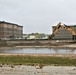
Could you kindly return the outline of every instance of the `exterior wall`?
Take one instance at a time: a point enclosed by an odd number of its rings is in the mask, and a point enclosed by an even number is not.
[[[60,40],[64,39],[62,40],[68,40],[66,39],[71,40],[72,40],[73,36],[71,32],[63,28],[60,28],[56,34],[53,38],[54,39],[62,39]],[[76,26],[70,26],[75,32],[76,32]],[[53,26],[52,28],[53,32],[56,26]]]
[[[0,25],[0,39],[4,37],[4,30],[2,22]]]
[[[13,39],[18,38],[22,38],[23,34],[23,26],[18,25],[16,24],[4,22],[0,22],[0,39],[5,39],[12,38]]]
[[[72,27],[76,33],[76,25]]]
[[[17,36],[21,38],[24,36],[22,34],[23,30],[23,29],[20,25],[17,29]]]

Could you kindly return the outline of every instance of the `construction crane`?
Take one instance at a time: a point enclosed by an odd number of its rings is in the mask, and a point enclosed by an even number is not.
[[[64,24],[62,26],[61,22],[59,22],[56,27],[51,36],[52,39],[56,34],[58,31],[60,27],[65,29],[71,32],[73,36],[73,38],[71,39],[75,40],[76,38],[76,32],[70,27]]]

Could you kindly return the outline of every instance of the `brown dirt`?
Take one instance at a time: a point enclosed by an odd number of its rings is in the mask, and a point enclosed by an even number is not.
[[[74,59],[76,59],[76,54],[0,54],[0,56],[18,56],[16,55],[21,56],[43,56],[46,57],[44,56],[55,57],[66,57]]]

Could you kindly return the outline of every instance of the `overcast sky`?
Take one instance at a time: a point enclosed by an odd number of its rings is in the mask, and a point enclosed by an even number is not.
[[[58,22],[62,22],[62,23],[70,25],[71,23],[71,25],[75,25],[76,23],[76,0],[0,0],[0,21],[4,21],[18,24],[23,26],[23,32],[26,33],[36,33],[36,32],[40,33],[44,33],[51,34],[52,32],[52,26],[57,25]]]

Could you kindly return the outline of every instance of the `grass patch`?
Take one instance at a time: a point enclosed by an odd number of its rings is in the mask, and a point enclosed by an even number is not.
[[[73,59],[65,57],[55,57],[45,56],[47,57],[43,56],[23,56],[19,55],[11,56],[13,55],[7,56],[2,55],[1,57],[0,55],[0,64],[7,64],[20,65],[18,64],[23,65],[21,64],[26,65],[31,65],[35,64],[48,65],[62,66],[76,66],[76,59],[75,58]]]

